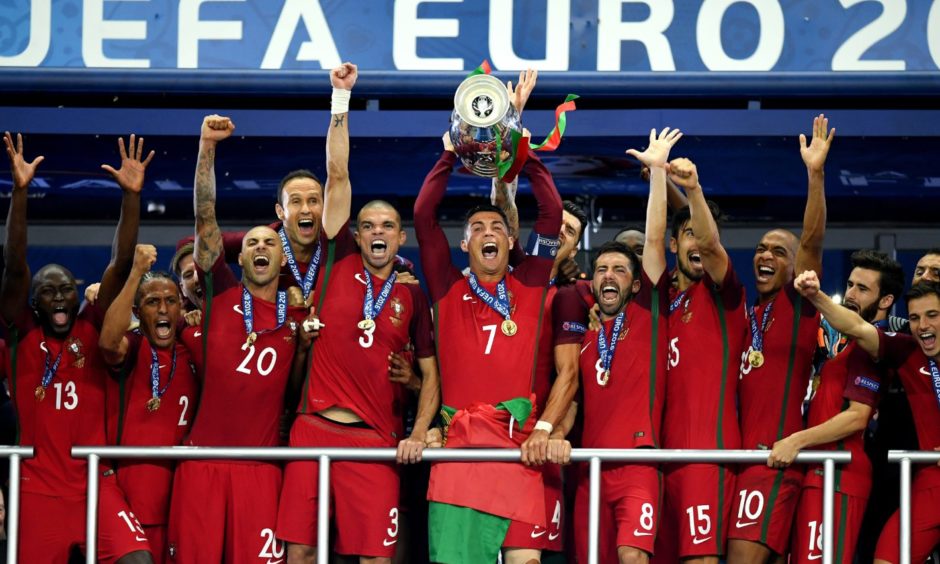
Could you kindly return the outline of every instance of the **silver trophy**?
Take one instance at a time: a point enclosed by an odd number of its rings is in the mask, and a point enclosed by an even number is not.
[[[455,93],[454,106],[449,133],[454,149],[467,169],[477,175],[485,177],[499,177],[498,163],[514,159],[511,130],[522,132],[520,117],[510,100],[506,86],[498,78],[485,74],[478,74],[464,79]]]

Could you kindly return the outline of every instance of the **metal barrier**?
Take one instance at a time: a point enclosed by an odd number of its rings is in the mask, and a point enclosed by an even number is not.
[[[900,481],[899,534],[900,564],[911,564],[910,550],[911,546],[911,463],[926,464],[940,462],[940,452],[934,451],[914,451],[892,450],[888,452],[888,461],[900,463],[901,476]]]
[[[12,446],[0,446],[0,457],[9,458],[9,488],[8,493],[9,497],[6,501],[7,547],[7,555],[6,562],[13,564],[17,563],[18,547],[19,515],[20,499],[20,463],[23,458],[30,458],[34,456],[34,447]]]
[[[332,460],[353,461],[395,460],[396,450],[389,448],[288,448],[154,447],[72,447],[72,457],[88,459],[88,489],[86,523],[86,562],[92,564],[96,561],[98,482],[100,458],[117,459],[136,458],[190,460],[245,459],[254,460],[319,460],[317,564],[328,564],[329,523],[328,519],[330,464]],[[590,462],[589,516],[589,564],[598,563],[598,546],[601,462],[623,462],[757,464],[767,463],[769,450],[722,450],[588,449],[573,449],[571,457],[572,462]],[[852,453],[835,451],[804,451],[797,456],[795,463],[823,463],[824,470],[823,523],[833,522],[835,464],[850,463]],[[423,461],[519,461],[522,453],[517,449],[441,449],[424,449],[422,456]],[[832,527],[823,526],[823,564],[833,564]]]

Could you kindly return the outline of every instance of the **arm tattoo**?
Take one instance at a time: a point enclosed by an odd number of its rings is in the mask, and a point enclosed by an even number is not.
[[[205,270],[210,269],[222,250],[222,241],[221,232],[218,226],[215,213],[216,192],[214,168],[215,148],[207,148],[200,150],[195,179],[194,188],[197,239],[197,245],[194,258],[199,266]]]
[[[334,119],[333,126],[336,127],[342,127],[344,124],[345,118],[345,114],[334,115]]]

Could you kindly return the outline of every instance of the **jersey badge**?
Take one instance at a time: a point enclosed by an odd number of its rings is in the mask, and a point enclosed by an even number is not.
[[[403,321],[402,317],[405,312],[405,307],[397,297],[395,297],[389,302],[389,306],[391,313],[390,320],[395,327],[400,327]]]
[[[565,321],[562,326],[563,330],[576,333],[585,334],[587,331],[587,327],[583,324],[578,322],[570,321]]]
[[[83,352],[83,345],[80,339],[76,337],[70,337],[66,343],[67,348],[73,356],[72,366],[79,368],[84,368],[85,358]]]
[[[877,381],[863,376],[860,376],[855,378],[854,382],[856,386],[859,386],[867,389],[873,392],[878,392],[881,384]]]
[[[682,322],[688,324],[691,320],[693,316],[693,311],[689,310],[686,310],[683,314],[681,318]]]

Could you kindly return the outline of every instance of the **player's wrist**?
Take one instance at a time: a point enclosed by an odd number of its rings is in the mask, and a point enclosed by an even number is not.
[[[349,107],[349,103],[351,96],[351,90],[333,87],[331,98],[331,114],[334,115],[348,113]]]
[[[554,428],[553,424],[547,421],[543,420],[538,420],[535,425],[534,428],[535,431],[545,431],[550,436]]]

